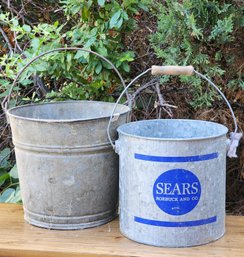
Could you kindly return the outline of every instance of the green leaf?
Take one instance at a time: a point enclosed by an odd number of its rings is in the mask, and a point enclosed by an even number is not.
[[[13,18],[12,21],[13,24],[16,28],[19,24],[19,23],[17,19],[18,18]]]
[[[38,50],[39,46],[40,46],[40,42],[39,38],[33,38],[31,42],[31,45],[32,47],[35,51]]]
[[[7,161],[9,157],[11,152],[10,148],[7,148],[3,149],[0,153],[0,164],[1,166],[5,166],[7,165]]]
[[[10,170],[9,174],[12,178],[17,179],[19,178],[18,173],[18,172],[16,164],[15,164],[13,168]]]
[[[8,90],[4,91],[4,92],[0,94],[0,98],[4,97],[8,95],[9,95],[9,90]]]
[[[81,7],[78,5],[74,5],[70,10],[74,16],[76,14],[80,11]]]
[[[99,74],[100,73],[102,69],[102,65],[101,62],[99,62],[96,67],[95,70],[96,74]]]
[[[123,18],[120,18],[117,23],[116,22],[115,28],[119,29],[122,25],[123,23]]]
[[[121,15],[121,10],[118,11],[114,14],[110,20],[109,25],[110,28],[114,28],[116,25]]]
[[[123,11],[121,16],[122,16],[124,20],[128,20],[129,18],[128,14],[124,11]]]
[[[0,152],[0,161],[1,161],[7,156],[11,153],[10,148],[6,148]]]
[[[89,52],[81,51],[82,50],[78,51],[77,52],[74,58],[75,59],[79,59],[83,58],[88,61],[89,61]],[[92,50],[89,48],[87,48],[87,50]]]
[[[82,11],[82,19],[86,21],[87,20],[88,20],[90,12],[89,13],[89,9],[85,6],[83,6]]]
[[[48,69],[48,65],[45,63],[39,63],[41,64],[36,64],[34,67],[36,71],[41,72],[43,72],[47,70]]]
[[[31,32],[31,27],[28,25],[24,24],[22,28],[23,28],[25,32]]]
[[[10,89],[10,82],[6,80],[1,80],[0,83],[0,87],[3,91],[5,88],[7,89],[0,94],[0,98],[9,95]],[[16,89],[15,87],[14,90]]]
[[[91,46],[92,46],[95,41],[96,41],[96,37],[91,37],[86,43],[84,46],[85,49],[87,49]]]
[[[129,67],[128,63],[123,63],[122,66],[124,70],[124,71],[129,72],[130,70],[130,65]]]
[[[240,81],[240,85],[239,85],[242,90],[244,90],[244,81]]]
[[[102,61],[102,66],[107,69],[110,70],[112,69],[111,65],[103,60]]]
[[[106,47],[105,47],[102,45],[101,44],[97,50],[98,53],[105,57],[109,56],[108,55],[108,53]]]
[[[130,51],[126,51],[128,52],[123,53],[119,59],[120,62],[128,61],[129,62],[133,61],[135,56],[134,52]]]
[[[59,24],[59,23],[58,19],[56,22],[55,20],[54,27],[57,28]]]
[[[5,190],[0,196],[0,202],[2,202],[6,203],[11,201],[11,198],[13,198],[15,194],[15,189],[11,188],[9,188]]]
[[[9,200],[10,203],[20,203],[22,199],[21,198],[21,194],[20,187],[17,187],[15,191],[14,197],[13,195]]]
[[[29,85],[33,83],[33,80],[29,79],[24,79],[24,78],[20,80],[19,83],[25,86]]]
[[[72,65],[72,54],[70,53],[68,53],[66,59],[66,65],[67,71],[69,71]]]
[[[104,6],[105,2],[105,0],[98,0],[98,4],[102,7]]]
[[[8,80],[4,79],[0,79],[0,84],[1,88],[4,87],[2,88],[8,89],[9,85],[11,84]]]
[[[146,4],[142,3],[139,2],[138,5],[140,8],[147,12],[149,11],[149,10]]]
[[[0,171],[0,186],[2,186],[5,182],[8,178],[9,180],[9,173],[7,172],[2,171],[1,173]]]

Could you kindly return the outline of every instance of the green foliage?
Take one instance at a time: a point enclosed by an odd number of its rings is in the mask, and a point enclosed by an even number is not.
[[[18,179],[18,174],[17,169],[15,164],[12,168],[12,164],[10,160],[11,150],[8,148],[4,148],[0,153],[0,188],[2,188],[3,189],[0,195],[0,202],[18,203],[21,202],[21,198]]]
[[[43,52],[55,48],[69,46],[83,47],[85,49],[94,51],[109,59],[122,73],[126,73],[130,71],[129,63],[134,60],[134,53],[131,51],[126,51],[123,42],[123,34],[132,31],[136,25],[134,17],[141,8],[146,9],[146,2],[137,0],[112,1],[82,0],[83,1],[64,0],[60,1],[66,20],[60,25],[58,20],[52,24],[40,23],[34,26],[30,26],[25,24],[21,24],[17,18],[11,18],[9,13],[0,13],[0,23],[9,27],[12,32],[16,35],[15,39],[18,43],[19,51],[9,55],[6,54],[0,57],[0,64],[4,72],[0,74],[0,97],[7,95],[9,87],[19,70],[32,58]],[[114,92],[111,89],[120,90],[119,81],[112,69],[106,62],[87,52],[79,51],[80,52],[55,53],[44,57],[30,66],[20,79],[19,87],[13,88],[16,92],[20,89],[27,89],[33,87],[33,73],[44,79],[49,92],[46,97],[81,99],[112,100],[110,94]],[[33,96],[29,92],[26,99],[38,98],[38,94]]]
[[[235,33],[243,25],[242,8],[237,7],[233,4],[229,4],[223,1],[195,0],[186,0],[180,1],[166,0],[164,4],[158,4],[159,14],[157,10],[158,21],[157,32],[151,38],[151,43],[158,57],[163,59],[164,64],[173,65],[193,65],[196,69],[212,78],[216,83],[222,86],[229,80],[229,85],[233,88],[243,87],[243,82],[240,76],[236,75],[238,71],[231,69],[238,55],[228,50],[235,41]],[[202,81],[195,77],[183,77],[179,80],[183,83],[190,83],[193,87],[193,100],[192,105],[195,107],[210,106],[214,99],[213,92],[206,90],[205,85]]]
[[[0,26],[6,29],[11,47],[6,40],[4,48],[10,48],[8,52],[0,55],[0,99],[9,94],[9,89],[19,71],[33,58],[44,52],[55,48],[72,46],[94,51],[110,60],[122,74],[128,73],[130,69],[129,63],[134,60],[134,53],[126,50],[123,44],[124,33],[131,33],[136,26],[134,17],[141,9],[145,10],[148,0],[125,0],[121,1],[115,0],[108,1],[102,0],[63,0],[59,2],[63,12],[60,16],[60,21],[56,20],[51,23],[38,22],[33,25],[23,24],[21,20],[9,13],[0,12]],[[49,98],[57,100],[75,99],[80,100],[86,99],[95,100],[114,101],[114,96],[116,92],[121,90],[121,82],[109,64],[93,55],[83,51],[76,52],[63,52],[46,55],[32,64],[22,75],[17,86],[13,88],[12,98],[16,98],[20,101],[49,101]],[[11,159],[10,148],[5,148],[0,154],[0,202],[20,202],[20,194],[16,167]]]

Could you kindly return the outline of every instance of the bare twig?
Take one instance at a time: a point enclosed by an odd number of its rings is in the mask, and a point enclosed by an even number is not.
[[[147,26],[146,25],[147,30],[151,33],[153,33],[152,29],[151,29]]]
[[[145,54],[144,54],[135,58],[134,61],[138,60],[139,59],[143,58],[150,55],[152,53],[147,53]]]
[[[154,86],[158,81],[158,79],[154,79],[150,81],[142,86],[139,87],[132,95],[132,100],[134,101],[139,94],[144,90],[149,87]]]
[[[46,95],[49,91],[47,87],[45,85],[41,77],[37,75],[33,75],[34,84],[37,89],[38,87],[37,94],[39,98],[42,98],[46,96]]]
[[[5,125],[1,127],[2,133],[1,131],[0,138],[4,135],[5,132],[8,127],[8,126],[6,123]],[[5,115],[5,114],[4,113],[4,115]]]
[[[20,11],[16,10],[13,6],[10,5],[10,0],[1,0],[2,3],[6,5],[9,10],[10,11],[15,14],[18,15],[16,16],[20,18],[27,24],[32,25],[32,24],[27,18],[22,15]]]
[[[11,55],[13,54],[13,49],[9,40],[9,39],[2,28],[0,26],[0,31],[3,37],[7,44]]]
[[[22,53],[23,51],[19,45],[17,40],[17,36],[15,31],[14,33],[14,37],[15,47],[15,51],[16,51],[18,47],[18,52]]]
[[[54,10],[54,13],[59,13],[57,12],[63,11],[63,8],[58,8],[60,9]]]
[[[160,108],[158,118],[161,118],[161,109],[162,107],[164,111],[168,113],[167,114],[171,117],[173,117],[173,114],[171,108],[177,108],[177,106],[171,105],[165,102],[165,101],[161,93],[159,84],[157,83],[155,86],[156,91],[158,96],[159,103],[158,104],[157,102],[155,107],[159,107]]]
[[[72,82],[73,82],[80,86],[84,86],[84,84],[82,84],[82,83],[77,81],[70,78],[65,77],[66,80]]]

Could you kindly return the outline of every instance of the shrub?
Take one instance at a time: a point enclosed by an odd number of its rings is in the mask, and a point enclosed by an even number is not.
[[[32,26],[20,23],[16,17],[10,18],[9,12],[0,14],[0,23],[9,28],[10,32],[14,38],[14,48],[18,50],[11,54],[5,54],[0,59],[0,65],[4,71],[0,76],[0,83],[1,97],[5,96],[8,92],[9,87],[18,71],[32,58],[43,52],[55,48],[69,46],[83,47],[96,52],[111,60],[118,69],[123,73],[130,72],[129,62],[133,61],[134,53],[130,51],[126,51],[123,45],[123,40],[124,34],[134,29],[136,24],[133,16],[142,8],[146,8],[142,1],[134,0],[125,0],[121,2],[113,0],[108,2],[103,0],[83,1],[64,0],[61,1],[65,19],[61,25],[58,20],[52,24],[40,23],[36,26]],[[49,92],[48,97],[59,97],[71,99],[86,99],[107,100],[112,101],[111,95],[117,87],[118,83],[118,79],[108,64],[94,56],[84,52],[80,51],[76,53],[69,52],[65,53],[57,53],[43,57],[42,59],[31,66],[22,77],[20,81],[21,89],[32,88],[34,80],[32,75],[36,74],[45,80],[45,87],[41,86],[43,90]],[[42,98],[42,92],[38,91],[37,94],[33,90],[26,95],[30,98]],[[55,93],[50,91],[54,88],[58,90]],[[18,86],[14,90],[19,90]],[[40,84],[35,87],[39,88]]]
[[[244,89],[244,83],[241,77],[241,71],[236,68],[235,63],[239,57],[239,52],[241,52],[241,45],[236,36],[240,31],[244,24],[244,20],[242,14],[242,7],[234,3],[230,4],[225,1],[193,0],[173,1],[175,0],[166,0],[164,4],[158,4],[159,11],[155,11],[158,18],[157,32],[151,36],[151,43],[158,57],[163,59],[164,64],[173,65],[192,65],[199,71],[206,74],[221,86],[226,85],[233,89],[239,88]],[[198,77],[187,77],[181,76],[180,83],[190,83],[193,87],[193,99],[192,103],[193,107],[210,106],[214,99],[214,92],[210,90],[205,90],[205,85]],[[169,81],[170,78],[165,77],[164,82]],[[233,45],[235,45],[235,52],[232,51]]]
[[[142,8],[146,9],[147,1],[125,0],[121,1],[115,0],[108,1],[102,0],[62,0],[60,4],[63,12],[59,19],[50,23],[39,22],[38,25],[25,24],[12,14],[5,12],[0,13],[0,40],[5,42],[0,49],[0,100],[8,95],[10,87],[19,70],[34,57],[51,49],[69,46],[82,47],[96,52],[109,59],[123,75],[130,71],[129,63],[133,61],[134,53],[126,50],[123,44],[123,39],[126,33],[133,31],[136,25],[134,17]],[[57,100],[72,99],[82,100],[83,99],[113,101],[116,91],[120,90],[120,82],[115,73],[107,63],[86,52],[79,51],[75,52],[64,52],[47,55],[34,63],[25,71],[19,81],[18,85],[14,87],[12,97],[21,101],[40,101],[49,98]],[[19,202],[20,198],[17,173],[14,163],[14,159],[6,139],[0,146],[0,193],[0,202]],[[1,115],[0,122],[3,128],[6,125]],[[5,131],[1,136],[7,138],[9,134]],[[10,105],[14,105],[16,101],[12,101]]]

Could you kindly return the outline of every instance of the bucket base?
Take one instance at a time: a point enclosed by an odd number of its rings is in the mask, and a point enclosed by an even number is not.
[[[116,208],[115,210],[97,214],[93,215],[78,217],[66,217],[50,216],[37,214],[29,211],[25,209],[24,212],[24,217],[25,221],[32,225],[39,227],[48,229],[61,230],[76,230],[90,228],[102,225],[114,219],[118,214]]]
[[[127,238],[133,241],[141,244],[159,247],[172,248],[182,248],[193,247],[197,246],[204,245],[211,243],[218,240],[224,236],[225,232],[225,231],[220,235],[219,236],[214,238],[210,238],[203,240],[192,242],[181,244],[176,240],[171,242],[165,238],[166,239],[164,243],[162,239],[161,242],[150,241],[149,237],[147,237],[143,239],[139,239],[138,236],[133,237],[126,235],[127,234],[120,230],[120,233]]]

